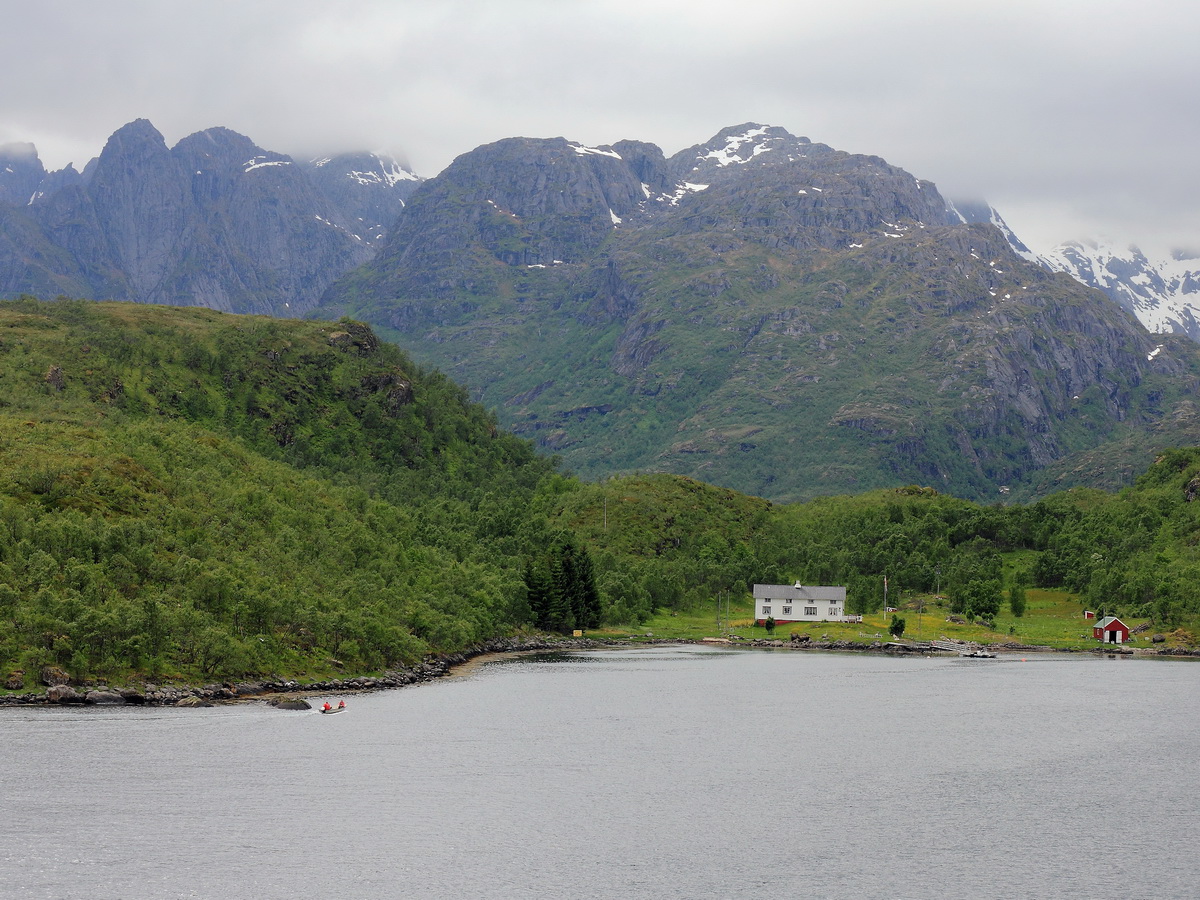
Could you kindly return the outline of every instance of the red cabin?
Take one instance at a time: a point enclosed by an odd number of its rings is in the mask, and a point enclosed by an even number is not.
[[[1101,642],[1119,644],[1127,642],[1130,636],[1130,629],[1118,617],[1108,616],[1099,621],[1093,628],[1093,637]]]

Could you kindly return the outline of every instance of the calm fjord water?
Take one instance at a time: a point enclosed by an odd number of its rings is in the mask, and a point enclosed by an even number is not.
[[[1200,760],[1200,664],[1033,654],[990,661],[661,647],[520,658],[484,665],[468,677],[349,699],[345,716],[278,711],[260,704],[204,709],[20,709],[0,713],[4,787],[0,813],[0,897],[108,900],[179,898],[607,898],[1194,897],[1200,894]]]

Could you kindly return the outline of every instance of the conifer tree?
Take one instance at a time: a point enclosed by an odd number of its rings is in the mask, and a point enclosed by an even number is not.
[[[575,628],[572,598],[575,580],[573,556],[564,549],[562,545],[556,545],[551,551],[549,581],[550,585],[544,629],[567,634]]]

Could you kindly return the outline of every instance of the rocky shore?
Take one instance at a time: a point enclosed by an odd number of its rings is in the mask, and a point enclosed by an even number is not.
[[[378,676],[306,682],[273,679],[254,681],[217,683],[200,686],[161,686],[150,683],[134,686],[110,687],[106,685],[74,686],[66,683],[49,685],[46,690],[0,695],[0,707],[39,705],[130,705],[203,707],[221,703],[258,700],[286,709],[310,709],[305,697],[396,688],[445,677],[458,666],[484,655],[559,650],[581,650],[668,644],[696,644],[765,649],[822,650],[907,654],[948,652],[923,642],[858,642],[842,640],[796,640],[762,639],[747,640],[664,638],[641,641],[576,638],[497,638],[457,653],[428,658],[414,667],[390,670]],[[1177,656],[1200,657],[1200,650],[1138,648],[1137,656]],[[1049,651],[1053,648],[1013,644],[994,645],[989,649],[1015,651]],[[1133,649],[1105,646],[1090,652],[1134,654]]]
[[[306,682],[274,679],[217,683],[200,686],[161,686],[149,683],[134,686],[110,687],[106,685],[75,686],[68,684],[53,684],[43,691],[31,691],[0,696],[0,707],[38,705],[134,705],[199,707],[228,702],[259,700],[284,708],[308,708],[304,697],[316,694],[346,693],[395,688],[436,679],[448,675],[453,668],[481,655],[553,650],[593,649],[615,646],[622,642],[607,642],[581,638],[560,639],[532,638],[497,638],[457,653],[428,658],[414,667],[390,670],[378,676]]]

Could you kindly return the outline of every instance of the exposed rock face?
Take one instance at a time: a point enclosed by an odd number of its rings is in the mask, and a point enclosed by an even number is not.
[[[145,296],[149,302],[160,302],[161,288],[170,277],[183,247],[191,236],[191,212],[181,171],[159,132],[147,120],[138,120],[117,131],[109,140],[100,156],[87,196],[96,212],[101,232],[111,250],[111,259],[116,268],[124,272],[135,296]]]
[[[490,294],[511,267],[551,268],[588,260],[611,235],[616,221],[636,213],[645,195],[637,172],[611,148],[587,148],[560,138],[544,140],[513,138],[487,145],[456,159],[439,177],[420,186],[409,199],[403,215],[381,249],[378,262],[367,271],[371,295],[428,299],[461,298]],[[399,315],[411,325],[457,318],[471,309],[470,304],[448,307],[424,303],[404,308]],[[662,155],[643,148],[640,169],[663,169]]]
[[[683,150],[668,161],[672,180],[685,195],[654,199],[658,208],[686,205],[686,215],[695,229],[720,232],[735,229],[748,231],[751,239],[768,246],[845,248],[847,237],[881,228],[903,233],[915,227],[945,225],[954,221],[936,187],[876,157],[851,154],[789,134],[785,129],[749,123],[723,130],[707,143]]]
[[[57,666],[45,666],[41,671],[39,680],[41,684],[53,687],[68,684],[70,680],[69,675]]]
[[[277,708],[283,710],[309,710],[313,708],[310,703],[304,699],[296,698],[277,701],[272,704]]]
[[[50,686],[47,690],[46,697],[47,702],[56,703],[65,703],[82,702],[84,697],[77,692],[73,687],[64,684]]]
[[[393,415],[397,415],[402,408],[413,402],[414,396],[412,382],[402,371],[394,370],[367,375],[362,378],[361,385],[367,393],[376,394],[381,393],[385,394],[384,402],[386,410]]]

